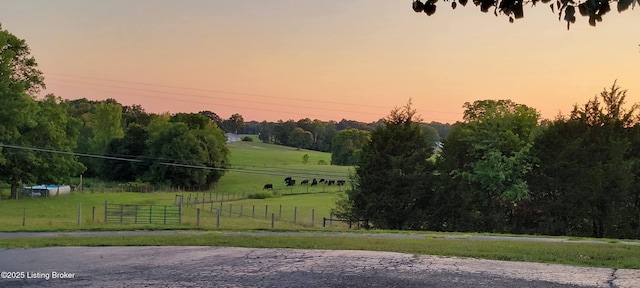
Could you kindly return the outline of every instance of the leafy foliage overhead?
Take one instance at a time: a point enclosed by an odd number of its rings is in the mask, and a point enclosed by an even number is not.
[[[519,19],[524,17],[524,6],[528,5],[535,6],[540,3],[548,5],[553,13],[558,13],[558,18],[567,22],[567,30],[576,20],[576,10],[582,17],[588,17],[588,21],[591,26],[596,26],[596,23],[602,21],[602,16],[611,11],[611,6],[615,4],[618,12],[626,11],[630,7],[634,8],[638,0],[588,0],[584,1],[564,0],[557,0],[553,3],[552,0],[473,0],[473,4],[480,7],[481,12],[487,13],[492,9],[495,16],[504,15],[508,17],[509,22],[513,23],[515,19]],[[418,13],[423,12],[431,17],[436,11],[438,0],[427,0],[423,2],[420,0],[414,0],[412,4],[413,10]],[[469,0],[451,0],[451,6],[454,10],[459,4],[465,7]],[[446,3],[450,0],[444,0]]]

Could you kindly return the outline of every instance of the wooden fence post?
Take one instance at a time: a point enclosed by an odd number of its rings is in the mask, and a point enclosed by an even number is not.
[[[255,205],[253,205],[252,208],[252,218],[255,218]]]
[[[314,224],[315,209],[312,209],[311,216],[311,223],[312,221],[311,225],[313,228]]]
[[[105,225],[107,223],[108,209],[108,205],[107,200],[105,200],[104,205],[104,221]]]
[[[179,213],[178,222],[179,226],[181,224],[182,212],[182,201],[181,201],[178,210],[179,208],[178,215]]]
[[[26,222],[26,207],[23,207],[23,213],[22,226],[25,226]]]
[[[217,212],[216,228],[219,228],[220,226],[220,216],[221,212],[219,209]]]
[[[279,213],[278,220],[282,220],[281,213],[282,215],[282,206],[280,203],[279,208]]]
[[[274,227],[275,213],[272,213],[271,222],[271,228],[275,228]]]
[[[95,222],[95,206],[92,206],[92,223]]]
[[[78,203],[77,221],[77,225],[80,226],[81,224],[81,203]]]
[[[200,208],[197,208],[197,225],[195,226],[200,226]]]
[[[297,206],[294,206],[294,216],[293,221],[294,225],[296,223],[297,215]]]
[[[267,219],[268,215],[267,217],[268,213],[268,204],[266,204],[265,207],[265,219]]]

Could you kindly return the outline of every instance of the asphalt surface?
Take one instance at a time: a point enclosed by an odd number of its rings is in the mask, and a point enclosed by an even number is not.
[[[30,249],[0,249],[0,270],[4,272],[19,272],[9,274],[14,279],[7,279],[7,274],[0,279],[0,287],[368,287],[584,287],[640,287],[640,270],[619,270],[530,263],[421,256],[387,252],[240,248],[218,247],[53,247]],[[54,271],[59,278],[54,279]],[[60,275],[70,278],[60,279]]]

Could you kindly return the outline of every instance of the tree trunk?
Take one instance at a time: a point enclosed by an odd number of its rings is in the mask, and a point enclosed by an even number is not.
[[[18,194],[19,186],[20,186],[18,182],[14,181],[12,181],[11,184],[11,194],[10,198],[14,199],[18,199]]]

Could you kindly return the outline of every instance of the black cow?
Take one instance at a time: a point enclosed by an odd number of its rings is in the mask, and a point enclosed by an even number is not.
[[[313,178],[312,181],[311,186],[316,186],[318,183],[317,179],[315,178]]]
[[[337,180],[336,184],[339,186],[343,186],[345,184],[345,180]]]
[[[319,183],[321,183],[325,182],[325,179],[323,178],[322,177],[319,181]]]
[[[287,182],[286,186],[294,186],[296,182],[296,180],[292,179],[288,182]]]
[[[284,180],[285,183],[287,183],[291,181],[292,179],[290,176],[288,178],[287,176]]]
[[[273,189],[273,184],[265,184],[263,188],[263,190],[269,189]]]
[[[308,179],[304,179],[306,180],[301,181],[300,185],[304,185],[309,184],[309,180]]]
[[[335,184],[335,180],[327,180],[326,183],[327,185],[331,185]]]

